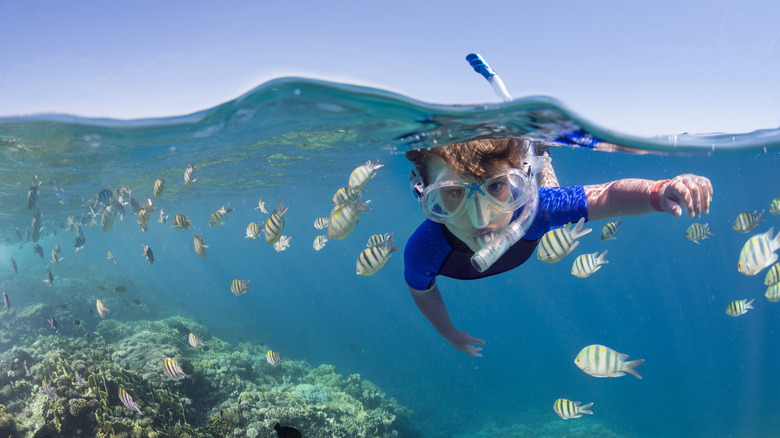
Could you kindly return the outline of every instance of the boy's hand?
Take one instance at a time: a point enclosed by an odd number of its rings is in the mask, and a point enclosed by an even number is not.
[[[659,204],[664,211],[677,217],[681,216],[683,209],[684,208],[690,218],[698,218],[703,214],[709,214],[709,205],[711,201],[713,193],[713,189],[710,180],[704,177],[690,174],[684,174],[675,177],[668,183],[663,186],[659,197]]]
[[[453,338],[448,340],[454,348],[473,357],[480,357],[483,355],[478,352],[482,350],[482,347],[476,347],[470,344],[484,345],[486,341],[473,337],[464,331],[456,330]]]

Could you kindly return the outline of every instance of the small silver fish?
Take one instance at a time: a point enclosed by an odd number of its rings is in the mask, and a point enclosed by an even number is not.
[[[109,310],[99,298],[96,302],[96,306],[98,315],[103,319],[106,317],[109,312]]]
[[[196,349],[203,346],[204,344],[201,338],[196,337],[193,333],[190,333],[188,337],[188,341],[191,346]]]
[[[392,252],[397,250],[400,248],[392,246],[392,232],[383,245],[371,246],[362,251],[358,258],[356,266],[356,274],[364,276],[369,276],[374,274],[384,267],[389,260]]]
[[[142,413],[137,403],[134,402],[132,398],[124,389],[120,387],[118,393],[119,398],[123,405],[129,409],[133,410],[140,414]]]
[[[204,242],[203,238],[203,234],[201,232],[200,236],[194,236],[194,247],[195,251],[201,259],[205,258],[205,248],[206,248],[210,247]]]
[[[283,207],[283,200],[280,200],[279,208],[274,210],[266,221],[264,229],[266,242],[272,245],[278,242],[282,234],[285,223],[284,216],[289,207]]]
[[[152,251],[150,247],[144,244],[142,244],[143,247],[143,251],[142,256],[146,258],[149,264],[152,265],[155,259]]]
[[[585,218],[583,217],[578,221],[576,225],[569,224],[561,228],[557,228],[550,231],[543,235],[538,245],[537,259],[549,263],[554,263],[560,260],[572,252],[578,246],[579,241],[575,240],[593,231],[589,228],[583,228]]]
[[[733,228],[736,231],[740,233],[747,233],[749,232],[758,226],[758,222],[765,221],[761,217],[766,210],[762,210],[761,213],[756,214],[758,210],[751,212],[747,212],[739,214],[734,223]]]
[[[276,252],[281,252],[287,249],[290,245],[290,243],[291,237],[282,235],[277,242],[273,244],[273,248],[274,248]]]
[[[349,187],[354,190],[361,190],[369,181],[375,177],[376,171],[385,165],[378,164],[379,156],[372,162],[368,160],[365,164],[354,169],[349,178]]]
[[[166,224],[168,216],[164,214],[164,209],[161,208],[160,213],[160,215],[158,221],[163,224]]]
[[[250,238],[255,239],[260,236],[260,235],[263,231],[259,224],[255,222],[251,222],[247,227],[246,230],[246,234],[245,238]]]
[[[269,349],[267,353],[266,358],[267,362],[273,366],[276,366],[280,364],[282,359],[279,353]]]
[[[581,278],[585,278],[593,274],[600,269],[602,264],[609,263],[605,258],[607,251],[605,250],[600,256],[597,252],[578,256],[575,260],[572,267],[571,272],[574,276]]]
[[[184,181],[185,187],[190,188],[191,184],[197,180],[194,176],[194,171],[196,168],[195,164],[194,166],[190,161],[190,163],[185,170],[184,177]]]
[[[320,217],[315,220],[314,224],[314,228],[319,229],[323,229],[327,227],[328,225],[328,221],[329,219],[324,217]]]
[[[14,257],[11,257],[11,261],[12,269],[14,270],[15,274],[18,274],[18,268],[17,264],[13,258]]]
[[[365,191],[359,190],[354,190],[349,187],[345,187],[338,190],[334,195],[332,199],[332,206],[344,205],[352,203],[358,196]]]
[[[347,237],[352,231],[362,217],[362,212],[369,211],[368,205],[371,201],[361,202],[361,197],[359,194],[352,203],[336,206],[332,211],[329,218],[328,229],[328,237],[333,240],[341,240]]]
[[[590,403],[586,405],[580,406],[581,402],[573,402],[566,399],[560,398],[555,401],[553,409],[558,416],[565,420],[579,418],[584,414],[592,415],[594,413],[588,409],[594,404]]]
[[[770,205],[770,209],[769,210],[771,215],[776,215],[780,214],[780,198],[775,198],[771,201]]]
[[[162,193],[163,193],[164,189],[165,178],[161,177],[156,180],[154,184],[153,191],[155,197],[161,197]]]
[[[184,215],[178,214],[174,216],[173,224],[173,228],[174,227],[180,230],[185,230],[190,229],[191,225],[191,221]]]
[[[324,248],[325,244],[327,243],[328,239],[327,235],[318,235],[314,240],[313,244],[313,248],[317,251],[319,251]]]
[[[774,264],[778,259],[778,255],[773,252],[780,248],[780,232],[773,238],[774,227],[771,227],[767,232],[755,235],[748,240],[744,245],[739,256],[738,267],[738,271],[746,275],[752,276],[758,274],[761,270]]]
[[[150,217],[151,213],[144,208],[140,208],[137,214],[137,223],[144,233],[148,230],[148,221]]]
[[[47,384],[45,380],[43,380],[42,383],[42,387],[44,392],[49,398],[53,400],[57,399],[57,395],[56,395],[54,390]]]
[[[262,213],[267,214],[268,214],[265,204],[262,198],[260,198],[258,203],[258,207],[254,208],[256,209],[260,209]]]
[[[771,286],[780,283],[780,263],[776,263],[768,271],[764,282],[766,286]]]
[[[777,283],[767,288],[767,291],[765,292],[765,296],[769,302],[776,302],[780,301],[780,283]]]
[[[107,253],[107,259],[111,261],[115,264],[117,263],[113,255],[110,250]]]
[[[7,310],[10,310],[11,308],[9,296],[7,294],[5,290],[3,290],[3,300]]]
[[[188,377],[183,371],[175,359],[170,358],[166,357],[164,360],[163,374],[173,381],[178,381]]]
[[[617,217],[617,220],[611,220],[606,223],[602,229],[601,236],[602,241],[612,240],[616,238],[615,236],[619,231],[619,227],[622,223],[621,219]]]
[[[742,315],[746,313],[749,309],[753,309],[752,305],[754,298],[747,302],[747,298],[743,300],[736,300],[731,302],[728,306],[726,310],[726,314],[733,317],[737,317]]]
[[[209,221],[209,226],[215,226],[222,225],[227,218],[228,218],[228,214],[235,210],[229,207],[230,203],[228,201],[227,205],[222,207],[211,215]]]
[[[583,348],[574,360],[575,365],[581,369],[586,373],[593,376],[602,378],[623,376],[627,373],[634,375],[637,379],[642,379],[640,374],[634,369],[644,362],[644,358],[626,362],[628,355],[616,351],[602,345],[593,344]]]
[[[369,247],[381,245],[383,245],[387,240],[391,234],[387,233],[383,234],[377,234],[370,236],[370,237],[367,242],[366,246]]]
[[[250,280],[244,281],[238,279],[234,279],[231,284],[231,291],[234,295],[239,296],[244,295],[249,288],[250,290],[249,281]]]

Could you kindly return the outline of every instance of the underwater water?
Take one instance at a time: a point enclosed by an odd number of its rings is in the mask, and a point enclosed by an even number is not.
[[[780,131],[636,138],[593,126],[551,98],[528,98],[498,105],[453,107],[429,105],[383,91],[300,79],[281,79],[261,86],[239,98],[203,112],[164,119],[124,121],[53,115],[0,119],[0,280],[12,306],[0,312],[0,430],[25,436],[272,436],[275,421],[300,429],[304,436],[547,437],[774,436],[780,428],[776,399],[780,389],[780,304],[765,299],[764,272],[750,278],[736,271],[739,252],[748,237],[780,226],[780,217],[769,214],[770,200],[779,197]],[[403,151],[485,136],[524,136],[549,143],[559,185],[594,184],[630,177],[661,179],[688,172],[711,178],[715,193],[709,214],[698,221],[710,224],[715,235],[695,245],[684,236],[693,219],[661,214],[624,218],[616,240],[600,241],[600,230],[606,221],[594,222],[574,253],[555,265],[532,259],[514,271],[476,281],[437,280],[456,327],[486,341],[481,359],[454,350],[419,313],[403,280],[403,251],[395,252],[386,266],[369,278],[355,275],[356,260],[371,234],[393,233],[395,246],[402,246],[425,217],[409,190],[409,166]],[[371,208],[348,237],[314,251],[315,219],[330,215],[333,194],[346,185],[354,168],[378,157],[382,167],[364,189]],[[638,370],[644,378],[594,379],[572,363],[579,350],[592,343],[605,345],[644,362]],[[131,210],[102,232],[98,192],[127,186],[141,205],[150,197],[155,208],[144,233]],[[282,201],[287,208],[283,235],[291,236],[290,247],[279,253],[262,238],[245,239],[247,224],[268,219],[257,207],[261,198],[270,212]],[[588,279],[575,278],[570,272],[575,255],[607,250],[609,263]],[[33,252],[28,191],[38,176],[43,258]],[[552,411],[553,402],[560,397],[593,404],[593,415],[564,422]],[[756,230],[744,235],[731,229],[738,213],[766,210]],[[189,377],[176,383],[163,375],[163,358],[174,357]],[[730,301],[756,298],[751,311],[735,319],[724,312]],[[143,416],[121,407],[116,387],[124,387],[140,406]],[[234,209],[222,225],[209,227],[210,215],[227,204]],[[76,232],[67,230],[68,216],[80,221],[86,241],[75,251]],[[241,297],[231,293],[232,280],[249,280],[251,288]],[[209,246],[203,260],[194,252],[193,237],[200,234]],[[172,228],[175,214],[187,215],[193,229]],[[208,350],[187,345],[188,331],[202,338]],[[190,163],[196,166],[192,186],[184,187],[184,171]],[[40,380],[52,381],[57,400],[45,396]],[[265,361],[269,348],[284,358],[278,367]],[[98,299],[111,311],[102,319],[94,309]],[[162,196],[153,196],[154,182],[166,178]],[[65,188],[70,203],[59,202],[54,186]],[[50,262],[55,244],[62,246],[59,265]],[[90,380],[83,387],[73,383],[74,371]],[[142,254],[144,244],[154,251],[153,265]],[[158,221],[160,208],[169,216],[165,225]],[[58,331],[50,329],[50,317],[59,321]],[[55,279],[45,284],[47,266]]]

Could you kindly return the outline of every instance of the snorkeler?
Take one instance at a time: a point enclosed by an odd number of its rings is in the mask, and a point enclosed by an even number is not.
[[[484,341],[454,328],[435,280],[440,275],[456,279],[479,279],[512,270],[527,261],[534,252],[541,237],[551,229],[584,219],[594,221],[620,216],[638,216],[658,211],[680,217],[684,209],[690,217],[697,218],[708,213],[713,190],[708,178],[688,174],[680,175],[668,180],[623,179],[598,185],[557,187],[549,162],[540,166],[531,141],[514,138],[497,139],[481,139],[424,150],[407,151],[406,156],[415,166],[412,176],[412,188],[427,218],[408,240],[405,250],[405,279],[418,308],[439,333],[458,350],[473,356],[479,356]],[[499,247],[491,263],[478,263],[473,259],[488,248],[492,251]],[[515,238],[505,239],[506,230],[516,230]]]

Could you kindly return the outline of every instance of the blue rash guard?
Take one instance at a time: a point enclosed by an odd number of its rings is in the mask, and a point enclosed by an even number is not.
[[[474,252],[463,242],[457,238],[442,224],[434,222],[428,219],[420,225],[407,242],[404,253],[405,279],[409,287],[416,290],[428,290],[438,275],[463,280],[477,279],[499,274],[515,268],[527,261],[534,252],[540,238],[549,230],[569,223],[576,222],[583,217],[587,220],[587,202],[583,185],[570,187],[551,187],[539,189],[539,205],[536,217],[523,239],[516,243],[486,271],[481,273],[474,269],[470,260]],[[515,218],[521,211],[517,210],[514,214]]]

